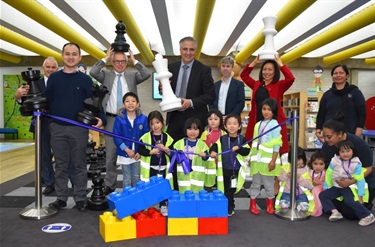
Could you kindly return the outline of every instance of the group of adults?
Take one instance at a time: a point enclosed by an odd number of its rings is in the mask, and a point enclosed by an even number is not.
[[[214,84],[210,67],[195,59],[197,43],[193,37],[185,37],[179,41],[181,60],[171,63],[168,68],[172,75],[170,79],[172,90],[181,99],[182,105],[179,110],[168,112],[166,120],[167,132],[175,141],[184,137],[183,127],[186,120],[191,117],[197,118],[205,125],[209,106],[220,109],[224,116],[232,113],[240,114],[245,103],[244,84],[252,89],[251,111],[249,113],[249,120],[245,135],[247,140],[252,139],[255,124],[262,119],[260,106],[263,101],[270,97],[276,99],[278,106],[278,123],[286,122],[286,117],[282,108],[282,99],[285,92],[292,86],[295,79],[289,68],[283,64],[280,58],[276,55],[274,60],[261,61],[258,56],[251,63],[246,65],[240,75],[243,82],[233,78],[234,59],[230,57],[222,58],[220,70],[223,77]],[[371,209],[375,188],[375,178],[372,169],[373,162],[372,153],[367,144],[361,137],[366,115],[365,100],[360,90],[356,86],[348,84],[349,72],[345,65],[338,65],[333,68],[331,73],[333,81],[332,87],[322,96],[318,114],[316,135],[324,143],[322,149],[328,165],[336,150],[335,145],[341,140],[350,139],[360,151],[358,156],[366,170],[366,179],[370,193],[370,200],[367,206]],[[84,211],[86,207],[86,191],[87,181],[86,174],[85,151],[88,131],[81,131],[82,127],[77,127],[55,120],[48,120],[49,127],[43,126],[42,162],[43,178],[46,188],[44,195],[56,190],[57,200],[49,205],[58,210],[66,205],[68,190],[69,167],[73,166],[74,187],[73,194],[79,210]],[[92,95],[88,91],[92,85],[92,79],[79,71],[77,66],[81,58],[79,45],[69,42],[63,47],[62,54],[64,66],[57,74],[58,66],[56,60],[48,57],[42,65],[44,76],[42,90],[49,102],[49,112],[54,115],[74,120],[76,113],[82,110],[84,99]],[[118,111],[119,89],[122,95],[128,92],[137,93],[137,85],[148,79],[151,73],[144,65],[135,59],[133,53],[129,49],[129,57],[124,53],[109,48],[105,57],[97,62],[90,70],[90,75],[110,90],[103,100],[104,118],[98,118],[98,127],[104,124],[107,131],[111,131]],[[108,194],[116,189],[117,173],[116,158],[117,160],[116,147],[111,136],[105,136],[106,146],[106,173],[104,193]],[[280,150],[281,157],[287,157],[290,148],[288,143],[286,125],[281,125],[281,132],[283,144]],[[344,202],[339,209],[346,218],[356,218]],[[253,79],[250,75],[258,63],[261,63],[258,79]],[[21,87],[16,94],[17,99],[27,95],[28,87]],[[56,163],[54,175],[51,162],[50,141]],[[338,112],[344,117],[344,128],[335,118]],[[350,186],[355,181],[348,179],[341,182],[342,186]],[[136,69],[132,71],[126,69],[130,60]],[[114,69],[109,70],[104,67],[110,60]],[[187,84],[182,83],[184,69]],[[280,70],[285,78],[280,80]],[[78,82],[77,78],[84,78],[83,82]],[[85,88],[86,92],[81,92],[80,86]],[[184,95],[179,95],[182,90]],[[74,103],[73,109],[69,108]]]

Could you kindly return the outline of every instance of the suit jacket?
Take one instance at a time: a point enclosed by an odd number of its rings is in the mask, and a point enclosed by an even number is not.
[[[208,105],[212,104],[216,97],[214,87],[213,80],[210,67],[196,60],[194,60],[189,77],[187,89],[186,98],[191,100],[193,104],[193,108],[190,108],[182,112],[178,111],[168,112],[167,117],[168,133],[173,133],[168,130],[178,129],[182,129],[186,120],[191,117],[198,118],[202,122],[203,128],[207,120]],[[171,85],[173,92],[175,92],[177,83],[178,76],[181,65],[181,61],[177,61],[168,65],[169,70],[172,74],[171,81]],[[171,135],[174,140],[178,140],[175,135]],[[184,134],[182,131],[182,138]],[[181,134],[177,137],[181,136]]]
[[[90,71],[90,75],[105,86],[109,91],[109,93],[105,95],[104,100],[103,98],[102,104],[105,111],[110,96],[111,96],[112,87],[116,76],[115,71],[104,68],[105,64],[103,60],[99,60],[98,62],[94,64]],[[150,71],[142,64],[139,61],[135,66],[138,72],[126,70],[124,72],[125,79],[127,83],[129,91],[134,93],[138,95],[137,90],[137,85],[143,82],[148,79],[151,75]]]
[[[225,115],[231,114],[235,114],[240,115],[243,110],[245,100],[244,83],[234,78],[231,78],[231,80],[230,85],[228,89],[227,96],[225,104]],[[211,109],[214,108],[218,108],[218,102],[220,89],[222,82],[222,80],[215,82],[215,88],[216,98],[214,102],[210,107]]]

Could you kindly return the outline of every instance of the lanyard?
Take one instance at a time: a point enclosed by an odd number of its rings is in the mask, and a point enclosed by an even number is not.
[[[312,176],[311,174],[312,180],[314,180],[314,176],[315,172],[313,170],[312,172]],[[321,171],[319,176],[319,180],[321,178],[323,171]]]
[[[342,161],[342,167],[347,175],[349,179],[350,178],[351,180],[352,177],[349,172],[351,160],[349,160],[348,163],[348,170],[345,169],[344,165],[344,161]]]
[[[163,133],[161,133],[160,138],[161,139],[157,141],[154,134],[152,134],[152,138],[155,144],[155,145],[162,144],[163,144]],[[161,164],[161,160],[162,162],[161,155],[162,154],[158,154],[156,155],[159,161],[158,162],[159,170],[160,172]]]
[[[262,119],[258,127],[258,135],[261,135],[265,130],[265,129],[270,122],[272,120],[268,120],[268,121],[265,125],[261,131],[260,132],[260,128],[263,122],[263,121]],[[259,150],[259,147],[261,143],[261,138],[259,138],[257,146],[257,150]]]
[[[235,153],[233,158],[233,153],[233,152],[232,152],[228,154],[230,155],[229,156],[233,167],[233,172],[234,174],[234,170],[236,162],[237,159],[235,158],[234,157],[236,157],[237,153],[236,154]],[[231,149],[230,142],[230,137],[228,134],[228,148]],[[239,135],[237,137],[237,142],[238,142],[237,146],[240,146],[240,142]]]

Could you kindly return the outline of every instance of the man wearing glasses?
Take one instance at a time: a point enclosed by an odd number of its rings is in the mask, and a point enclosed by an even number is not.
[[[129,59],[124,52],[115,51],[111,48],[108,48],[106,57],[98,61],[90,70],[90,75],[105,86],[109,91],[103,100],[103,107],[106,113],[107,123],[105,130],[112,132],[115,119],[118,111],[122,106],[122,96],[128,92],[132,92],[138,95],[137,90],[137,85],[148,79],[151,75],[150,71],[142,64],[134,58],[133,52],[129,49]],[[105,135],[106,151],[106,172],[104,193],[107,195],[116,189],[117,173],[116,160],[117,162],[116,146],[111,136]],[[132,71],[126,70],[128,62],[129,60],[138,71]],[[103,67],[110,59],[114,70],[109,70]]]

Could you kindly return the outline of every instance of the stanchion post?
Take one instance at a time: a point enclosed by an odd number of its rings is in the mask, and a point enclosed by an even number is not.
[[[286,209],[277,210],[275,213],[276,216],[283,219],[293,221],[300,221],[309,219],[309,215],[302,211],[298,211],[296,208],[296,188],[297,174],[297,170],[298,136],[298,118],[296,118],[298,114],[298,110],[293,110],[293,118],[295,118],[292,124],[293,135],[292,138],[292,165],[291,178],[291,182],[290,189],[291,187],[290,196],[290,207]]]

